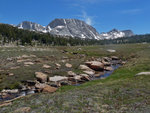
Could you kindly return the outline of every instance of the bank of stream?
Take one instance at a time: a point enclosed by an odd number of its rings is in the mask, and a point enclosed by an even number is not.
[[[35,94],[33,93],[37,93],[39,92],[35,89],[34,91],[34,89],[30,90],[28,89],[24,90],[20,89],[16,89],[14,90],[10,90],[10,92],[8,91],[6,92],[8,93],[4,95],[6,96],[0,95],[0,103],[2,103],[6,101],[10,101],[8,100],[12,101],[11,100],[16,98],[21,97],[28,95]],[[112,70],[108,71],[104,70],[103,72],[104,73],[100,75],[95,77],[96,76],[91,76],[91,79],[89,80],[94,80],[101,79],[105,78],[111,75],[114,71],[115,70],[122,66],[120,63],[120,60],[113,60],[111,61],[112,65],[111,66]],[[78,86],[83,83],[77,83],[72,85],[77,86]]]

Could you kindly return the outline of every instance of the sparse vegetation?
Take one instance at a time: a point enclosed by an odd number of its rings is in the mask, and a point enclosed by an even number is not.
[[[62,112],[82,112],[93,113],[100,112],[104,113],[106,112],[110,113],[115,112],[127,112],[136,113],[141,112],[148,113],[150,110],[150,87],[149,89],[150,84],[150,80],[149,75],[145,76],[144,75],[134,77],[137,73],[146,71],[150,71],[150,44],[127,44],[123,45],[118,45],[96,46],[87,46],[83,47],[77,46],[68,48],[66,47],[51,47],[47,48],[47,51],[28,51],[31,47],[21,48],[0,48],[1,60],[1,64],[0,69],[4,69],[9,70],[9,65],[14,65],[9,62],[7,58],[22,56],[23,54],[30,55],[36,55],[36,58],[30,58],[33,60],[38,59],[42,62],[37,65],[26,67],[27,68],[22,67],[22,64],[19,65],[21,68],[10,71],[15,74],[12,78],[8,76],[3,73],[0,77],[2,79],[0,85],[3,86],[11,87],[10,80],[15,84],[22,79],[34,79],[33,73],[38,70],[45,71],[40,67],[46,63],[52,66],[50,76],[57,74],[63,76],[69,69],[65,67],[63,62],[61,62],[63,57],[67,57],[70,64],[73,64],[73,70],[80,73],[77,67],[86,60],[92,57],[98,58],[104,56],[111,56],[115,55],[127,61],[125,65],[116,70],[112,75],[105,79],[101,80],[96,80],[85,83],[79,86],[64,86],[58,89],[56,93],[51,94],[45,93],[47,94],[38,94],[30,95],[12,102],[12,105],[0,108],[0,112],[5,113],[14,112],[18,109],[24,107],[31,107],[30,112],[36,112],[47,113],[51,112],[55,113]],[[60,70],[55,70],[55,64],[56,62],[61,64],[62,66]],[[107,49],[113,49],[117,51],[114,53],[107,52]],[[17,61],[13,61],[15,64],[16,67],[16,62]]]

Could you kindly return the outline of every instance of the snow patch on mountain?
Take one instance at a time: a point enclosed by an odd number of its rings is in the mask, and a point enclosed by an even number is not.
[[[114,29],[106,33],[101,33],[100,36],[102,39],[115,39],[123,37],[129,37],[134,35],[132,31],[130,30],[120,31],[116,29]]]
[[[47,33],[49,33],[53,35],[68,36],[72,37],[76,37],[84,39],[94,39],[98,40],[109,39],[114,39],[122,37],[128,37],[134,35],[132,31],[130,30],[118,31],[120,30],[114,29],[108,32],[99,34],[96,30],[96,29],[91,26],[87,24],[83,21],[76,19],[55,19],[46,26],[43,26],[39,24],[32,22],[24,21],[17,26],[20,29],[26,29],[32,31]]]

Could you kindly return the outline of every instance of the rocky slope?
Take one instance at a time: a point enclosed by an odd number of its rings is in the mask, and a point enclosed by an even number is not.
[[[100,36],[102,39],[114,39],[124,37],[129,37],[134,35],[132,31],[130,30],[118,31],[120,30],[114,29],[106,33],[101,33]]]
[[[114,29],[108,32],[99,34],[96,30],[96,29],[91,26],[87,24],[83,21],[76,19],[56,19],[51,22],[45,27],[39,24],[31,22],[25,21],[19,24],[17,27],[21,29],[27,29],[33,31],[48,33],[55,35],[65,36],[78,37],[84,39],[94,39],[98,40],[105,39],[114,39],[122,37],[128,37],[134,35],[132,31],[131,30],[127,30],[121,31]]]
[[[44,33],[48,32],[54,35],[68,36],[75,37],[83,38],[94,39],[100,39],[99,34],[96,30],[96,29],[91,26],[87,24],[83,21],[76,19],[56,19],[54,20],[45,27],[42,26],[36,23],[30,22],[25,21],[19,24],[17,27],[21,29],[27,29],[33,31],[44,32]]]
[[[50,23],[47,27],[47,29],[49,30],[48,28],[52,28],[51,29],[50,33],[52,34],[59,35],[67,36],[78,37],[82,38],[95,39],[100,39],[99,34],[96,30],[96,29],[91,26],[87,24],[83,21],[76,19],[56,19]]]
[[[39,24],[27,21],[24,21],[22,22],[18,25],[16,26],[20,29],[24,29],[32,31],[43,32],[47,33],[45,32],[47,32],[45,27]]]

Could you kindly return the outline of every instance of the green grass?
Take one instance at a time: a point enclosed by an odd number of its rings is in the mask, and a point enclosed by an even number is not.
[[[78,113],[95,113],[99,112],[106,113],[106,112],[111,113],[121,113],[119,112],[128,113],[150,113],[150,76],[140,76],[134,77],[139,72],[150,71],[150,44],[128,44],[126,45],[111,45],[103,46],[81,47],[72,47],[68,49],[69,53],[69,57],[74,60],[70,62],[77,61],[74,54],[72,56],[71,52],[75,51],[79,48],[82,48],[80,54],[85,54],[84,51],[90,51],[90,55],[87,55],[85,59],[80,60],[79,64],[92,56],[95,57],[108,56],[115,55],[127,60],[127,64],[115,70],[113,74],[105,79],[100,80],[96,80],[84,83],[79,86],[64,86],[58,89],[57,93],[49,94],[40,94],[30,95],[21,99],[14,101],[11,106],[0,108],[0,112],[5,113],[14,112],[17,108],[26,107],[31,107],[31,112],[50,113],[48,112],[56,113],[60,113],[64,112],[71,113],[69,112]],[[110,48],[118,51],[112,54],[105,51]],[[59,51],[66,49],[66,47],[56,47]],[[78,72],[79,70],[75,68],[78,63],[74,65],[73,70]]]

